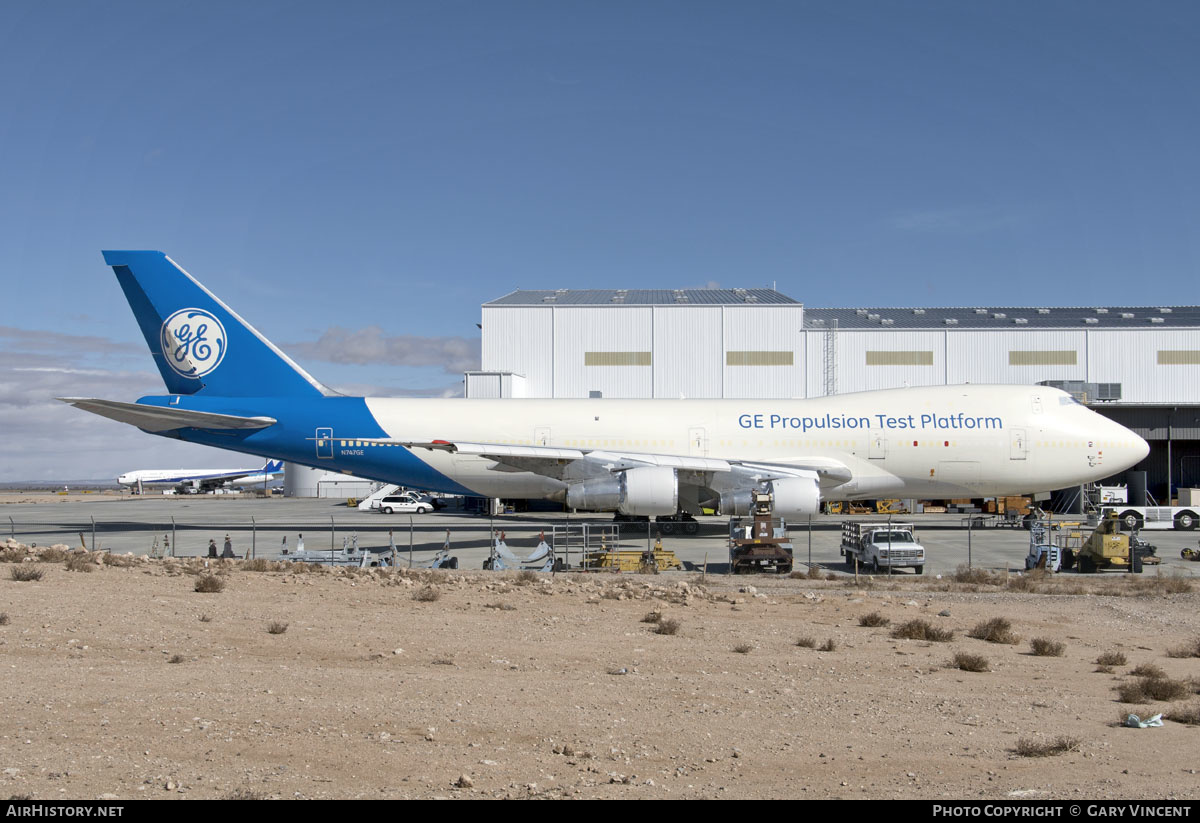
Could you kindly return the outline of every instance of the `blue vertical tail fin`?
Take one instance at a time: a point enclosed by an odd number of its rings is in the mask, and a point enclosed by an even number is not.
[[[228,396],[322,396],[330,392],[161,251],[103,251],[104,259],[114,270],[170,393]]]

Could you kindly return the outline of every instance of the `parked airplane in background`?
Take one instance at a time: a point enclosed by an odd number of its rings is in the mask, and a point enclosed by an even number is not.
[[[770,489],[777,514],[789,517],[817,512],[823,499],[984,497],[1046,491],[1104,479],[1132,467],[1148,455],[1148,445],[1134,433],[1081,405],[1062,391],[1041,386],[969,385],[895,389],[802,400],[440,399],[383,399],[340,396],[319,383],[163,253],[155,251],[105,251],[105,260],[115,271],[166,384],[168,395],[143,397],[135,403],[85,398],[59,398],[72,405],[165,436],[448,494],[561,500],[574,509],[616,510],[629,515],[672,514],[717,505],[724,514],[746,513],[753,489]]]
[[[223,469],[137,470],[120,475],[116,480],[119,484],[137,489],[137,493],[141,493],[142,487],[148,485],[170,485],[182,490],[205,492],[232,485],[245,486],[261,485],[268,482],[283,472],[282,461],[269,461],[261,468]]]

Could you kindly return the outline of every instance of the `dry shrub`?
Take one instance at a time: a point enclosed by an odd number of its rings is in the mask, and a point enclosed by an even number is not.
[[[1116,670],[1111,665],[1099,664],[1093,672],[1100,673],[1112,673]]]
[[[677,634],[681,628],[681,623],[678,619],[670,618],[664,618],[658,622],[654,629],[656,634],[673,636]]]
[[[10,616],[6,613],[0,613],[0,626],[7,625],[10,623]]]
[[[1172,709],[1167,716],[1172,721],[1189,725],[1200,725],[1200,705],[1190,705],[1192,706],[1181,707],[1177,709]]]
[[[897,639],[905,639],[922,640],[936,642],[947,642],[953,639],[954,631],[935,627],[927,621],[920,619],[915,619],[899,625],[892,630],[891,637]]]
[[[202,614],[199,618],[200,622],[206,623],[211,622],[212,618],[207,614]]]
[[[511,604],[500,602],[490,603],[485,605],[485,608],[503,611],[513,611],[517,608]]]
[[[38,581],[42,579],[44,572],[30,564],[21,564],[10,569],[10,576],[12,580],[20,582],[29,582]]]
[[[522,570],[516,574],[515,579],[516,584],[519,585],[524,586],[536,583],[539,578],[537,572],[530,570]]]
[[[243,561],[240,565],[241,571],[254,572],[265,572],[278,571],[281,569],[281,565],[268,560],[264,558],[255,558]]]
[[[51,547],[45,549],[38,555],[37,559],[39,562],[54,563],[62,562],[66,560],[70,552],[57,548]]]
[[[23,549],[9,548],[0,549],[0,562],[18,563],[22,562],[28,553]]]
[[[1143,703],[1151,701],[1171,701],[1181,699],[1190,695],[1192,690],[1188,682],[1164,677],[1160,678],[1142,677],[1132,681],[1123,683],[1118,686],[1118,693],[1121,703]]]
[[[94,569],[95,565],[87,554],[81,553],[71,553],[66,558],[64,565],[66,571],[91,573]]]
[[[1189,577],[1180,573],[1176,572],[1169,575],[1161,577],[1161,587],[1164,594],[1175,594],[1188,593],[1193,590],[1193,583]]]
[[[818,649],[819,651],[828,652],[835,652],[837,649],[837,643],[832,638],[828,638]]]
[[[217,575],[209,574],[202,574],[198,576],[194,586],[194,590],[199,593],[219,593],[223,591],[226,585],[226,581]]]
[[[740,643],[733,648],[733,651],[740,654],[748,654],[756,648],[751,643]]]
[[[294,574],[309,574],[320,575],[329,573],[329,568],[318,563],[312,563],[300,561],[293,561],[288,564],[287,568]]]
[[[812,649],[816,647],[816,641],[813,637],[805,636],[800,638],[796,642],[796,646],[803,648],[807,648]]]
[[[1012,591],[1023,592],[1034,592],[1041,589],[1041,584],[1045,583],[1049,574],[1041,569],[1035,569],[1025,573],[1024,575],[1017,575],[1010,577],[1007,581],[1007,588]]]
[[[105,552],[100,555],[100,560],[104,565],[118,567],[132,567],[137,561],[133,555],[115,555],[110,552]]]
[[[179,654],[175,654],[169,658],[167,662],[170,664],[177,664],[185,662],[185,657]]]
[[[1014,753],[1020,757],[1046,757],[1058,755],[1068,752],[1079,751],[1082,742],[1077,738],[1061,736],[1051,741],[1037,741],[1023,738],[1018,741]]]
[[[995,643],[1014,645],[1018,643],[1020,638],[1012,632],[1012,623],[1005,618],[997,617],[977,624],[968,633],[969,637]]]
[[[1181,646],[1173,647],[1167,651],[1167,656],[1171,658],[1193,658],[1200,657],[1200,640],[1192,640]]]
[[[970,567],[963,564],[957,567],[951,577],[954,582],[958,583],[982,585],[999,585],[1003,583],[1003,579],[999,575],[984,569]]]
[[[989,671],[989,663],[983,656],[961,652],[955,654],[953,661],[953,666],[961,670],[971,672],[985,672]]]
[[[277,621],[272,621],[267,626],[267,633],[274,635],[279,635],[286,632],[289,624],[285,622]]]
[[[890,625],[890,619],[877,612],[873,612],[859,618],[858,622],[861,627],[884,627]]]
[[[1097,665],[1104,666],[1123,666],[1127,664],[1127,659],[1123,652],[1115,651],[1110,651],[1102,654],[1095,661]]]
[[[808,579],[816,580],[827,579],[821,568],[818,565],[814,564],[807,567],[807,571],[803,575]]]
[[[413,599],[419,602],[432,602],[436,601],[440,598],[441,594],[440,590],[435,586],[431,585],[427,585],[417,590],[412,595]]]
[[[1034,638],[1031,642],[1031,653],[1035,656],[1047,656],[1060,657],[1064,655],[1065,651],[1065,644],[1046,638]]]
[[[655,610],[646,614],[641,620],[642,623],[654,624],[660,622],[663,616],[661,611]]]
[[[1161,668],[1156,665],[1146,663],[1139,665],[1130,671],[1130,675],[1137,677],[1141,677],[1155,679],[1162,679],[1167,677],[1166,672]]]

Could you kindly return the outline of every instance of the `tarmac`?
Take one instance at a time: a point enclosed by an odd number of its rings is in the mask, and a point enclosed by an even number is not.
[[[0,493],[0,535],[28,544],[80,546],[141,555],[157,552],[177,556],[204,556],[212,539],[220,551],[227,535],[236,555],[278,559],[286,548],[293,553],[302,535],[305,551],[337,551],[357,540],[359,548],[385,550],[394,545],[401,563],[428,564],[446,544],[462,569],[481,569],[490,552],[490,535],[502,533],[510,550],[521,558],[532,554],[543,534],[570,566],[578,565],[585,523],[592,547],[644,550],[658,536],[655,524],[613,523],[610,516],[555,513],[520,513],[490,517],[447,511],[418,515],[388,515],[349,508],[344,500],[269,498],[241,495],[136,496],[111,494]],[[1020,528],[966,528],[964,516],[951,514],[893,515],[892,523],[913,523],[927,556],[925,576],[949,575],[963,564],[1001,572],[1023,573],[1030,533]],[[811,563],[835,573],[851,573],[839,552],[842,521],[877,522],[888,520],[880,515],[819,515],[787,525],[797,569]],[[687,570],[728,571],[728,518],[701,516],[698,535],[662,535],[663,548],[673,550]],[[1180,549],[1197,547],[1199,532],[1145,530],[1141,537],[1156,546],[1161,565],[1146,567],[1146,573],[1200,576],[1200,563],[1182,560]],[[911,570],[897,570],[896,574],[912,575]]]

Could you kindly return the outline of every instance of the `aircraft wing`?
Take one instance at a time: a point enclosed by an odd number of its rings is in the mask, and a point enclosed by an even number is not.
[[[849,467],[837,460],[821,457],[799,457],[777,462],[747,461],[686,455],[668,455],[594,449],[484,443],[461,441],[436,440],[423,442],[357,438],[365,442],[397,444],[411,449],[420,448],[475,455],[494,461],[510,471],[527,471],[560,479],[574,479],[646,466],[666,466],[683,472],[724,474],[749,486],[780,478],[817,475],[821,486],[832,487],[848,482],[854,476]]]
[[[213,430],[263,429],[275,424],[277,419],[269,417],[246,417],[189,410],[171,407],[163,407],[90,398],[67,398],[56,398],[81,409],[121,422],[130,424],[149,432],[161,432],[184,428]]]

